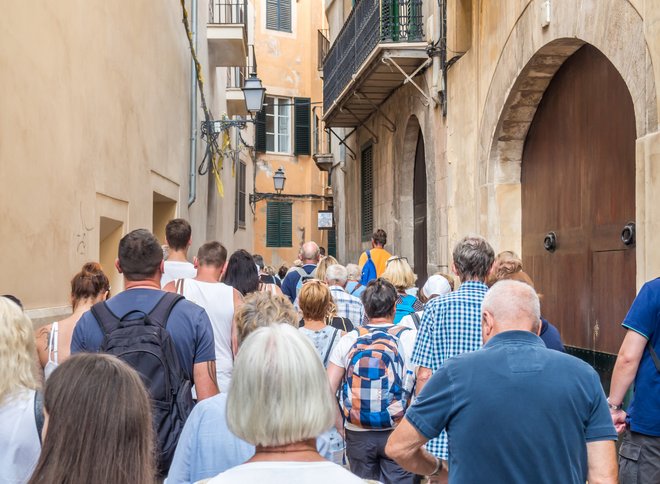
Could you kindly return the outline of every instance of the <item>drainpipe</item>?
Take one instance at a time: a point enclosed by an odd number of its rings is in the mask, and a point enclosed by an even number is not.
[[[189,178],[189,189],[188,208],[196,201],[196,152],[197,130],[197,74],[194,60],[191,57],[190,86],[191,90],[190,95],[190,155]],[[197,51],[197,18],[198,20],[197,10],[198,0],[191,0],[191,27],[193,44]]]
[[[439,52],[433,52],[432,63],[432,88],[431,97],[437,105],[441,105],[442,103],[438,93],[444,90],[444,79],[441,79],[441,64],[442,60]],[[444,13],[443,4],[443,0],[437,0],[438,9],[436,19],[436,29],[435,29],[433,42],[434,50],[438,48],[444,35],[443,28],[443,18]]]

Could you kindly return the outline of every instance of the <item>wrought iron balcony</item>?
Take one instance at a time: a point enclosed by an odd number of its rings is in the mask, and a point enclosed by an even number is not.
[[[213,0],[209,2],[209,11],[208,24],[246,24],[247,4],[247,0]]]
[[[392,75],[393,69],[380,61],[385,57],[393,59],[406,75],[414,72],[428,57],[425,52],[426,46],[423,29],[423,0],[357,0],[342,29],[324,59],[324,109],[326,113],[325,120],[329,126],[356,126],[365,117],[356,112],[356,116],[350,115],[340,115],[337,108],[344,104],[344,98],[351,93],[346,92],[349,85],[358,89],[371,74],[378,74],[378,69],[382,69]],[[403,77],[399,76],[393,84],[380,85],[381,91],[386,90],[386,96],[403,82]],[[383,101],[377,97],[371,99],[367,94],[368,101],[376,104]],[[376,70],[364,69],[368,63]],[[416,60],[406,62],[408,58]],[[396,59],[404,59],[403,63]]]
[[[210,61],[213,67],[224,66],[245,66],[248,37],[247,30],[247,12],[248,4],[247,0],[209,0],[209,7],[207,29],[207,35],[209,46]]]
[[[245,67],[231,67],[227,68],[226,77],[226,86],[227,116],[239,115],[244,116],[248,115],[244,94],[242,90],[244,86],[245,80],[249,77],[250,73],[257,73],[257,62],[254,47],[253,45],[249,45],[247,62]]]

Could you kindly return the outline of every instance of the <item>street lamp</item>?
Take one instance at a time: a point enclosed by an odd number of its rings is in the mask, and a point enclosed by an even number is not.
[[[256,206],[256,203],[262,200],[269,200],[276,199],[280,198],[281,194],[284,189],[286,180],[286,176],[284,171],[281,166],[273,175],[273,182],[275,193],[253,192],[255,193],[250,194],[249,199],[253,214]]]
[[[244,82],[242,89],[244,96],[246,106],[246,110],[251,114],[251,118],[228,119],[205,121],[202,122],[202,133],[206,132],[216,134],[231,127],[236,127],[240,129],[244,129],[248,123],[255,123],[257,113],[261,111],[264,104],[266,90],[263,86],[261,81],[257,76],[255,72],[251,72],[249,77]]]
[[[280,167],[273,176],[274,189],[278,195],[283,191],[286,181],[286,177],[282,167]]]

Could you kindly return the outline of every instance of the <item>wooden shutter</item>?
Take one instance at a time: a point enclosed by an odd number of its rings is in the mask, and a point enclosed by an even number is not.
[[[282,31],[291,32],[291,16],[292,0],[279,0],[279,26],[278,30]]]
[[[292,247],[292,203],[288,202],[267,202],[267,247]]]
[[[279,0],[266,0],[266,25],[267,29],[275,30],[279,30]]]
[[[311,112],[310,108],[311,98],[294,98],[294,155],[311,155],[311,141],[310,130]]]
[[[267,148],[266,135],[266,115],[265,108],[264,108],[256,114],[255,121],[255,150],[258,152],[266,152]]]
[[[240,228],[244,228],[246,220],[246,165],[243,161],[239,161],[238,166],[239,167],[238,174],[238,180],[239,184],[238,191],[238,224]]]
[[[361,152],[361,183],[362,187],[361,194],[361,212],[362,230],[361,228],[362,241],[368,241],[373,233],[373,150],[371,144]]]

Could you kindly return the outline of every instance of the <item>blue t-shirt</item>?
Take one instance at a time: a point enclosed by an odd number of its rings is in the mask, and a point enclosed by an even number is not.
[[[284,279],[282,283],[281,289],[284,295],[288,297],[293,304],[297,296],[296,291],[296,287],[299,280],[301,276],[296,269],[291,269],[287,274]],[[306,264],[302,267],[309,276],[316,268],[316,265],[312,264]]]
[[[585,483],[588,473],[586,442],[617,439],[617,435],[613,426],[604,393],[597,374],[589,365],[576,358],[547,348],[539,337],[527,331],[508,331],[496,335],[480,350],[451,358],[433,375],[404,417],[427,439],[435,438],[445,426],[449,440],[449,483],[481,482],[522,483]]]
[[[171,336],[181,364],[191,378],[193,377],[193,365],[199,363],[215,360],[214,338],[211,323],[205,310],[199,306],[187,300],[181,300],[174,307],[167,322],[167,330]],[[159,290],[139,288],[126,290],[107,300],[108,307],[116,316],[120,318],[131,310],[137,310],[149,313],[165,293]],[[104,336],[98,323],[89,310],[81,318],[76,325],[73,333],[71,345],[71,353],[86,352],[97,352],[101,346]]]
[[[660,391],[660,375],[654,364],[648,349],[645,347],[634,382],[634,393],[632,401],[627,411],[628,415],[628,422],[632,431],[651,436],[660,436],[660,399],[658,395]],[[660,354],[660,278],[645,283],[635,299],[622,324],[626,328],[634,331],[640,334],[650,341],[656,353]]]
[[[565,352],[565,349],[561,340],[560,334],[557,328],[546,320],[542,318],[541,330],[539,335],[545,344],[547,348],[552,349],[558,351]]]

